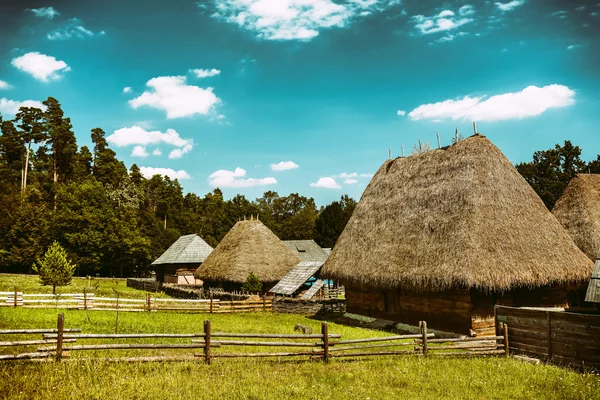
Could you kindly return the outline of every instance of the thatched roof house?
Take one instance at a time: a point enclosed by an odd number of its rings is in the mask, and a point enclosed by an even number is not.
[[[592,260],[595,260],[597,254],[600,249],[600,175],[594,174],[580,174],[571,180],[562,195],[553,208],[552,213],[562,225],[578,247]]]
[[[202,238],[195,234],[191,234],[182,236],[176,241],[159,257],[150,265],[156,270],[156,276],[158,281],[165,282],[165,275],[180,276],[186,275],[184,271],[191,271],[191,275],[212,252],[213,248],[205,242]],[[181,280],[175,279],[177,283]],[[189,282],[188,278],[185,282]]]
[[[529,289],[564,285],[589,279],[593,264],[577,247],[540,199],[505,156],[484,136],[476,135],[451,146],[408,157],[385,161],[372,179],[323,268],[323,275],[338,279],[344,283],[350,312],[370,310],[391,316],[407,315],[410,323],[429,318],[434,327],[465,331],[465,316],[471,314],[469,330],[476,330],[473,309],[484,307],[475,319],[488,318],[498,297],[510,295],[512,304],[536,303],[535,296]],[[454,317],[442,314],[455,313]]]
[[[319,262],[323,263],[327,260],[328,254],[313,240],[287,240],[282,242],[297,256],[303,261],[308,262]]]
[[[205,281],[205,286],[218,285],[227,288],[239,288],[246,280],[250,273],[256,274],[263,283],[263,290],[267,291],[301,261],[277,236],[258,220],[246,220],[237,222],[196,272],[195,276]]]

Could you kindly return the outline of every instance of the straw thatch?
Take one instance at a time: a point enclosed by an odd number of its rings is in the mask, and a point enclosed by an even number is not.
[[[585,175],[581,174],[572,179],[569,183],[563,194],[555,205],[552,211],[553,214],[563,226],[576,244],[591,260],[595,260],[600,246],[600,175],[592,174]]]
[[[242,283],[246,281],[248,275],[252,272],[258,276],[262,282],[273,282],[278,281],[282,278],[296,265],[301,261],[291,250],[282,243],[278,237],[259,221],[255,220],[238,221],[197,270],[195,276],[206,281],[220,281]]]
[[[506,290],[519,286],[536,287],[553,283],[588,280],[594,265],[576,246],[562,227],[546,208],[541,200],[504,155],[484,136],[476,135],[451,146],[404,158],[385,161],[366,189],[351,218],[324,266],[323,274],[346,282],[386,288],[402,287],[417,290],[441,291],[453,287],[468,287],[486,290]]]

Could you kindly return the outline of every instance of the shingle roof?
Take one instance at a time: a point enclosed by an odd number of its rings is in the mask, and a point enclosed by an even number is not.
[[[600,303],[600,252],[599,252],[595,263],[595,267],[590,281],[588,287],[585,299],[586,302],[591,302]]]
[[[320,269],[324,262],[303,261],[299,263],[278,282],[269,292],[285,295],[291,295]]]
[[[183,235],[175,242],[158,258],[150,265],[169,264],[179,264],[202,263],[214,249],[201,238],[197,234]]]
[[[318,291],[324,286],[325,282],[325,281],[319,279],[319,280],[315,281],[314,283],[309,289],[302,297],[302,299],[308,300],[315,296]]]
[[[282,242],[299,257],[302,261],[319,262],[326,262],[328,255],[314,240],[288,240]]]

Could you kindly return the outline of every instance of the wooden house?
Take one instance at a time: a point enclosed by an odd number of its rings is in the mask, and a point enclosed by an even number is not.
[[[187,284],[202,284],[201,280],[197,283],[194,277],[194,272],[205,260],[213,251],[212,247],[196,234],[191,234],[182,236],[176,241],[158,258],[150,265],[156,271],[156,280],[164,283]]]
[[[267,292],[296,265],[301,261],[273,232],[258,220],[244,220],[236,223],[199,268],[195,271],[195,277],[203,280],[206,287],[220,287],[226,290],[239,290],[251,272],[257,275],[263,284],[263,291]]]
[[[517,306],[566,306],[570,292],[588,282],[594,265],[581,251],[506,157],[483,135],[475,135],[453,145],[404,158],[389,159],[381,166],[366,189],[352,216],[323,267],[323,275],[341,280],[345,287],[348,312],[383,318],[410,324],[425,320],[434,329],[473,335],[494,334],[494,304]]]

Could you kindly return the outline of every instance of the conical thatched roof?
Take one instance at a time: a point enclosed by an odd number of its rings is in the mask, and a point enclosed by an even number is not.
[[[158,258],[150,265],[171,264],[186,264],[201,263],[210,255],[213,250],[213,248],[205,242],[202,238],[195,234],[191,234],[182,236],[176,241]]]
[[[504,155],[484,136],[476,135],[452,146],[404,158],[386,161],[372,179],[323,268],[323,275],[349,282],[379,287],[402,287],[414,289],[439,291],[452,287],[472,287],[487,290],[505,290],[518,286],[538,286],[556,282],[588,280],[594,265],[576,246],[562,227],[546,208],[541,200]]]
[[[243,283],[251,272],[257,275],[262,282],[271,282],[278,281],[284,276],[297,264],[301,261],[291,250],[282,243],[278,237],[259,221],[255,220],[246,220],[237,222],[196,272],[195,276],[203,280],[224,281]]]
[[[555,205],[552,211],[553,214],[563,226],[576,244],[591,260],[595,260],[600,246],[600,175],[592,174],[587,175],[581,174],[572,179],[569,183],[563,194]]]

